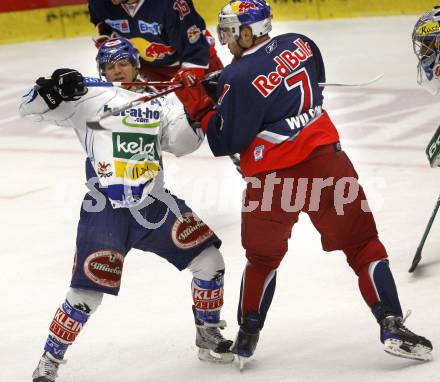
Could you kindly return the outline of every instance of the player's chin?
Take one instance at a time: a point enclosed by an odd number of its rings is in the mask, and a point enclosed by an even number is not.
[[[113,82],[131,82],[131,79],[127,77],[121,76],[117,76],[119,77],[115,77],[112,81]]]

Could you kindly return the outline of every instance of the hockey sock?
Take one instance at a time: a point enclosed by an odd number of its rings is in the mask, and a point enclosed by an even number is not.
[[[193,277],[192,281],[192,293],[195,310],[196,319],[209,323],[218,323],[220,320],[220,312],[223,305],[223,295],[224,277],[222,275],[210,280],[204,280]]]
[[[361,270],[359,274],[359,286],[362,294],[365,300],[370,307],[378,322],[379,322],[388,314],[392,314],[402,316],[402,311],[396,286],[387,260],[380,260],[372,262]]]
[[[53,319],[49,329],[50,332],[45,345],[44,350],[49,353],[54,357],[58,359],[63,359],[68,346],[71,345],[79,333],[82,329],[83,325],[87,322],[89,315],[83,311],[75,308],[66,299],[62,305],[58,309]]]
[[[258,312],[262,329],[265,319],[273,298],[276,286],[276,269],[273,269],[248,262],[244,271],[240,291],[240,297],[237,315],[239,325],[244,324],[244,318],[248,312]]]

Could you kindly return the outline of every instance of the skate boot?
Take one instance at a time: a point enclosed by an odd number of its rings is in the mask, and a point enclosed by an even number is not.
[[[237,354],[239,362],[240,371],[244,369],[245,360],[252,356],[256,348],[259,339],[259,335],[261,328],[260,318],[258,314],[253,312],[246,313],[245,324],[241,325],[236,339],[232,348],[233,353]]]
[[[198,357],[200,360],[218,363],[230,363],[234,360],[234,356],[230,349],[232,341],[224,338],[219,330],[226,328],[226,321],[221,320],[217,323],[210,323],[197,319],[195,315],[195,309],[193,309],[196,327],[196,345],[199,349],[198,353]]]
[[[381,341],[385,346],[385,352],[395,356],[422,361],[427,361],[431,359],[431,352],[433,348],[431,342],[427,339],[421,336],[415,334],[405,327],[404,323],[412,311],[408,311],[408,312],[404,319],[401,316],[389,315],[380,322],[381,332]]]
[[[49,353],[45,352],[42,356],[37,367],[34,371],[32,375],[32,382],[54,382],[57,377],[57,373],[59,365],[66,363],[66,361],[58,359],[54,357]]]

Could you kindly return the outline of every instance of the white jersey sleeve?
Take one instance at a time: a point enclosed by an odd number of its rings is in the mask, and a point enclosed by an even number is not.
[[[23,117],[27,117],[37,122],[46,121],[59,126],[71,126],[70,119],[74,113],[74,108],[72,103],[63,102],[54,110],[49,109],[49,108],[41,96],[37,93],[37,87],[33,87],[27,94],[22,97],[19,109],[19,114]]]
[[[75,127],[86,121],[97,117],[102,109],[102,105],[112,99],[116,96],[116,89],[93,88],[89,88],[88,92],[77,101],[61,102],[59,106],[51,110],[37,91],[37,87],[33,87],[26,95],[22,97],[19,108],[19,112],[22,117],[28,117],[35,121],[40,122],[45,121],[55,125],[64,126]]]
[[[193,129],[189,123],[182,104],[175,95],[174,93],[168,95],[163,99],[162,118],[162,129],[161,146],[163,151],[166,151],[171,153],[178,157],[189,154],[199,148],[203,141],[204,135],[202,129]]]

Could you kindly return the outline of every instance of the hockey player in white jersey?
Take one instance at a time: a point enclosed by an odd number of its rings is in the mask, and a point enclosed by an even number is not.
[[[201,360],[226,363],[234,359],[229,351],[232,341],[224,339],[220,331],[227,324],[219,318],[223,300],[224,261],[219,250],[221,242],[211,229],[193,213],[185,203],[163,187],[162,150],[181,156],[190,153],[199,147],[203,138],[198,129],[192,129],[181,104],[174,98],[162,97],[118,113],[100,121],[105,130],[98,131],[87,128],[87,122],[98,118],[103,113],[139,97],[136,93],[120,88],[86,88],[81,73],[71,69],[57,69],[49,79],[39,78],[36,85],[23,98],[20,107],[21,115],[74,130],[86,153],[86,171],[90,192],[85,195],[78,226],[74,266],[71,283],[65,300],[57,310],[51,323],[43,354],[32,376],[33,382],[52,382],[56,379],[59,365],[65,362],[64,355],[91,315],[97,310],[105,294],[118,295],[125,256],[133,248],[156,253],[181,270],[188,268],[193,276],[191,284],[196,332],[196,345],[199,349],[198,355]],[[116,62],[129,63],[136,69],[139,55],[121,40],[115,54],[107,56],[109,68]],[[106,64],[101,67],[105,76]]]

